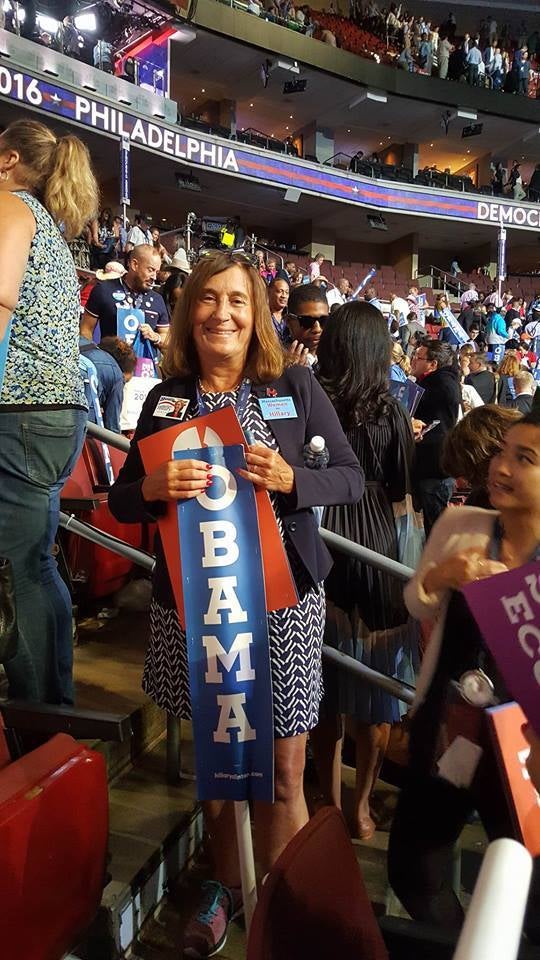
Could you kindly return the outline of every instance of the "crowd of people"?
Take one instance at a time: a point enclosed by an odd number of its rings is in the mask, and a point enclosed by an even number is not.
[[[97,245],[122,241],[110,213],[97,217],[98,191],[86,147],[74,136],[59,137],[37,120],[19,120],[0,135],[0,213],[4,227],[0,240],[0,339],[5,356],[0,398],[0,556],[12,566],[19,628],[18,652],[4,664],[12,697],[55,704],[73,703],[71,602],[53,556],[61,488],[81,450],[88,412],[78,356],[90,358],[105,397],[115,363],[123,382],[137,369],[136,338],[152,347],[152,388],[143,403],[127,458],[110,491],[109,507],[119,522],[154,522],[169,503],[198,497],[214,483],[212,467],[195,458],[167,461],[146,473],[138,443],[163,427],[158,409],[161,398],[181,400],[183,420],[233,404],[246,435],[244,478],[268,492],[297,590],[298,604],[267,614],[274,706],[275,803],[253,803],[258,860],[264,875],[309,816],[302,784],[309,736],[325,801],[341,807],[341,758],[345,729],[355,743],[356,787],[351,834],[368,840],[378,827],[372,795],[392,730],[407,708],[383,690],[322,668],[323,641],[377,671],[418,685],[417,711],[410,724],[410,765],[390,834],[389,871],[393,888],[413,917],[454,929],[462,921],[462,909],[450,885],[452,848],[472,810],[478,811],[489,836],[513,836],[494,753],[481,724],[483,707],[510,697],[460,591],[465,584],[512,569],[540,556],[540,413],[533,402],[540,322],[540,294],[528,304],[495,288],[481,303],[473,283],[463,295],[458,318],[442,293],[429,311],[423,294],[412,285],[407,297],[393,296],[387,311],[373,283],[355,292],[345,277],[335,288],[325,275],[323,255],[314,256],[302,283],[294,263],[233,250],[207,250],[193,267],[182,250],[166,256],[142,219],[125,238],[123,259],[110,259],[99,270],[82,309],[74,263],[68,245],[89,224],[97,224]],[[213,870],[183,937],[186,956],[205,958],[224,944],[229,923],[242,907],[232,803],[209,801],[202,804]],[[154,701],[175,717],[191,718],[186,636],[177,616],[171,579],[158,533],[143,688]],[[459,787],[438,768],[449,691],[465,696],[461,681],[467,670],[487,676],[493,697],[475,706],[482,757],[475,780]],[[328,553],[319,533],[320,510],[325,528],[417,569],[404,594],[398,580],[351,557]],[[280,421],[265,417],[259,396],[288,397],[296,415]],[[327,454],[317,470],[306,464],[305,449],[314,435],[322,436]],[[526,926],[530,939],[539,942],[536,876]],[[446,511],[458,478],[466,504]],[[434,623],[425,658],[419,621]],[[137,337],[126,337],[125,318],[136,321]]]
[[[384,63],[393,64],[406,71],[458,81],[499,91],[535,97],[540,53],[540,33],[534,25],[531,29],[524,20],[515,31],[507,20],[499,25],[493,15],[481,20],[476,33],[460,32],[455,14],[451,11],[443,22],[435,22],[423,16],[414,16],[406,8],[405,4],[393,2],[384,6],[376,0],[350,0],[346,13],[340,10],[339,3],[332,0],[327,10],[310,10],[308,5],[296,6],[293,0],[250,0],[249,12],[273,20],[323,42]]]

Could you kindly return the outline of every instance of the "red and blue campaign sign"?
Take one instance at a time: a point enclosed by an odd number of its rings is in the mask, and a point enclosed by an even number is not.
[[[175,451],[174,459],[197,459],[212,464],[213,484],[196,498],[178,501],[178,540],[180,545],[198,791],[199,799],[256,800],[273,802],[273,711],[263,563],[254,490],[252,484],[239,476],[238,469],[246,466],[242,445]]]
[[[211,413],[159,431],[141,440],[139,446],[146,472],[150,473],[167,461],[172,459],[178,450],[197,450],[202,447],[245,444],[245,437],[233,407],[229,406]],[[267,610],[271,611],[298,604],[298,599],[286,552],[267,490],[259,488],[255,493],[262,547]],[[181,560],[177,532],[176,505],[170,500],[166,514],[158,519],[158,526],[177,607],[180,623],[184,625],[184,601],[181,570]]]

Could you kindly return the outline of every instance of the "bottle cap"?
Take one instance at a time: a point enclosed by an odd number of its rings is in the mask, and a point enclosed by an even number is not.
[[[325,448],[325,441],[323,437],[316,435],[311,440],[309,445],[312,452],[316,454],[319,454],[323,452]]]

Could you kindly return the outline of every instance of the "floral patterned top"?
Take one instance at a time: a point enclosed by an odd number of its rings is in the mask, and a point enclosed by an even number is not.
[[[19,300],[12,316],[4,380],[0,397],[0,406],[20,407],[87,407],[78,361],[79,353],[78,346],[80,311],[78,281],[71,253],[59,229],[46,209],[35,197],[23,190],[16,193],[28,205],[36,220],[36,230],[19,294]]]

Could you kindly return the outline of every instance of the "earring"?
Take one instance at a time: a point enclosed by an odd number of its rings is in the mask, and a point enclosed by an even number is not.
[[[5,182],[6,181],[9,179],[9,173],[5,170],[0,172],[0,180]]]

